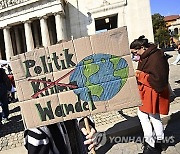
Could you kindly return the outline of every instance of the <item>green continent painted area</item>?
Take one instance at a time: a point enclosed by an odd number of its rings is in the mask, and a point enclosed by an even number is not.
[[[127,73],[129,69],[128,67],[114,71],[114,76],[117,77],[115,76],[120,77],[121,77],[122,81],[121,87],[124,85],[127,79],[128,73]]]
[[[88,86],[89,90],[91,91],[91,95],[95,95],[100,98],[102,93],[103,93],[103,87],[102,87],[99,85],[93,85],[92,83],[92,86]]]
[[[121,58],[120,57],[112,56],[112,58],[110,60],[113,65],[114,69],[115,71],[116,69],[118,64]]]
[[[121,77],[122,81],[121,87],[124,85],[127,80],[128,73],[129,71],[129,67],[126,67],[121,69],[117,69],[117,66],[119,62],[121,59],[120,57],[112,56],[113,57],[109,60],[113,63],[114,70],[115,70],[113,75],[116,77]]]
[[[99,71],[99,67],[97,64],[89,63],[94,61],[93,60],[86,60],[88,61],[84,61],[84,65],[82,66],[84,66],[83,73],[87,80],[86,81],[85,86],[91,91],[91,95],[97,95],[95,96],[100,97],[103,92],[103,87],[102,87],[98,85],[93,84],[89,81],[89,77],[94,74],[98,72]]]

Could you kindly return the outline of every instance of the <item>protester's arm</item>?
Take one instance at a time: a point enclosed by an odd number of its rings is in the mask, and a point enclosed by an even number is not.
[[[88,145],[88,150],[90,150],[96,145],[94,137],[96,136],[94,135],[96,132],[95,125],[93,119],[90,117],[86,117],[88,120],[90,128],[90,132],[88,135],[88,132],[85,126],[84,118],[78,118],[77,121],[78,119],[78,124],[81,131],[82,131],[83,135],[85,135],[86,140],[84,142],[85,145]]]
[[[136,70],[135,75],[137,79],[138,82],[146,86],[151,87],[148,81],[149,74],[146,73],[138,70]]]

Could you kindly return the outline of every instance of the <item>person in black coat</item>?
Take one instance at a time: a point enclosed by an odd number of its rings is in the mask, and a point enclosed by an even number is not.
[[[0,119],[3,124],[7,122],[9,114],[8,99],[7,94],[9,93],[7,92],[11,90],[11,84],[9,79],[3,68],[0,68],[0,101],[2,109],[2,113],[0,113]]]

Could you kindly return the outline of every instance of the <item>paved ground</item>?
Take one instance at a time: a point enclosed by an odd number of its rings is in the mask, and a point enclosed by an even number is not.
[[[112,154],[116,153],[121,154],[137,154],[138,152],[142,152],[141,145],[140,141],[142,137],[141,128],[136,114],[137,108],[125,109],[119,112],[111,112],[107,113],[99,114],[94,117],[96,122],[97,130],[101,132],[105,132],[107,136],[107,139],[115,141],[111,143],[107,141],[105,145],[100,147],[97,151],[97,154],[105,154],[103,153]],[[179,71],[180,65],[170,65],[170,83],[172,88],[176,95],[176,97],[172,97],[171,110],[170,115],[163,117],[163,121],[165,125],[165,135],[173,142],[168,144],[166,151],[162,154],[176,154],[180,153],[180,122],[179,117],[180,113],[179,108],[180,110],[180,75]],[[10,122],[4,125],[0,125],[0,154],[15,154],[13,153],[22,154],[26,154],[27,152],[23,146],[23,131],[24,129],[22,119],[20,112],[19,103],[12,103],[9,105],[10,109]],[[167,53],[174,55],[170,60],[169,58],[169,64],[176,58],[176,51],[172,51]],[[123,136],[128,137],[131,141],[125,143],[121,141]]]
[[[135,127],[130,126],[131,128],[127,129],[129,130],[124,132],[122,127],[121,131],[114,133],[115,134],[111,133],[106,137],[106,144],[102,146],[97,150],[97,154],[117,154],[115,153],[122,154],[133,154],[142,153],[142,145],[141,141],[143,140],[142,136],[143,136],[140,125],[134,125]],[[172,116],[168,117],[168,116],[163,118],[164,125],[165,131],[165,138],[167,143],[166,150],[161,153],[164,154],[179,154],[180,152],[180,112],[176,110],[176,108],[180,108],[180,102],[170,105],[175,109],[171,109],[176,112],[173,114],[169,114]],[[123,127],[123,121],[119,123],[114,125],[114,126],[110,128],[106,131],[107,133],[109,129],[113,129],[113,127],[115,127],[120,128],[116,126],[116,125],[120,125],[118,126]],[[127,121],[126,120],[127,124],[130,124],[129,119],[130,118],[132,118],[130,120],[134,119],[137,123],[136,119],[136,115],[135,117],[129,117]],[[124,130],[127,130],[125,127]],[[110,132],[114,132],[116,131],[112,131]]]

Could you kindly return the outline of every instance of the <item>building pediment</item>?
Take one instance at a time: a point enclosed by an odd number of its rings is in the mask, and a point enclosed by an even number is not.
[[[109,0],[110,1],[105,0],[101,0],[103,1],[97,5],[97,6],[92,8],[92,6],[89,10],[92,14],[101,12],[106,11],[112,10],[123,6],[127,4],[127,0],[121,0],[117,2],[112,2]]]
[[[3,27],[9,25],[14,25],[14,23],[25,22],[23,21],[29,20],[33,18],[39,18],[48,14],[52,14],[57,12],[61,12],[64,13],[64,9],[62,3],[61,5],[61,1],[54,0],[48,1],[50,0],[10,0],[6,1],[4,0],[0,0],[0,17],[1,27]]]
[[[41,1],[39,0],[0,0],[0,13],[8,11],[14,9],[25,6],[26,5],[30,5],[28,4],[34,3],[38,1]]]

